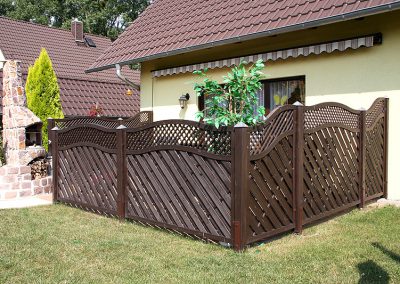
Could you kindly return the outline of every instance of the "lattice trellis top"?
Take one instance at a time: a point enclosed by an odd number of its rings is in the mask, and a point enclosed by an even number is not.
[[[209,69],[229,67],[240,64],[240,62],[244,61],[248,63],[253,63],[260,59],[261,59],[265,62],[270,61],[275,61],[280,59],[284,60],[290,58],[296,58],[300,56],[308,56],[312,54],[318,55],[322,53],[331,53],[335,51],[344,51],[348,49],[357,49],[363,47],[371,47],[375,44],[381,41],[380,38],[381,35],[370,35],[351,39],[341,40],[330,42],[288,49],[274,51],[258,54],[227,59],[178,67],[157,70],[152,72],[153,77],[158,77],[176,74],[192,72],[196,70],[200,70]]]

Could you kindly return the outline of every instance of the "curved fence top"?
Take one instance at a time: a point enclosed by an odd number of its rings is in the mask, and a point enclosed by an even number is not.
[[[204,154],[212,155],[227,156],[231,154],[231,136],[233,131],[233,127],[221,127],[218,129],[208,124],[185,120],[166,120],[151,123],[140,127],[126,129],[127,135],[127,150],[131,152],[141,152],[156,149],[177,149],[193,151]]]
[[[54,123],[59,129],[63,129],[77,125],[87,124],[91,124],[105,127],[110,128],[116,128],[121,125],[128,127],[135,127],[152,122],[153,120],[153,111],[143,111],[130,118],[122,119],[113,118],[97,117],[91,117],[87,116],[83,117],[79,117],[60,119],[54,119]]]
[[[178,149],[200,153],[217,157],[229,157],[232,152],[232,134],[234,130],[233,126],[216,128],[214,126],[198,122],[186,120],[168,120],[152,122],[152,112],[142,112],[130,119],[120,120],[92,117],[84,117],[80,118],[55,120],[57,126],[62,129],[59,132],[59,147],[66,147],[73,144],[88,143],[112,150],[116,149],[116,128],[121,125],[126,126],[125,130],[127,137],[127,151],[134,153],[165,149]],[[295,133],[295,112],[298,107],[291,105],[287,105],[276,109],[268,115],[265,121],[256,126],[248,128],[250,136],[250,156],[256,156],[266,151],[282,138]],[[304,116],[304,131],[310,131],[330,125],[344,128],[357,132],[360,128],[360,117],[361,111],[352,109],[340,103],[324,103],[311,106],[303,106]],[[373,126],[375,122],[385,114],[385,99],[379,97],[366,112],[366,121],[367,127]]]

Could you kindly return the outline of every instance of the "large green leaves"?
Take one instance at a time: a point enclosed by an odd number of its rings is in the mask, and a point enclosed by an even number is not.
[[[243,62],[238,65],[233,67],[229,73],[223,77],[223,83],[221,86],[217,81],[209,79],[206,75],[206,70],[193,72],[203,78],[202,82],[195,84],[194,89],[198,95],[206,95],[205,108],[206,109],[196,114],[196,119],[203,119],[205,123],[211,124],[217,127],[222,126],[234,125],[240,121],[248,125],[255,125],[261,120],[265,113],[264,106],[258,106],[258,99],[257,94],[262,87],[261,80],[263,76],[262,70],[265,67],[261,59],[247,69],[247,63]]]

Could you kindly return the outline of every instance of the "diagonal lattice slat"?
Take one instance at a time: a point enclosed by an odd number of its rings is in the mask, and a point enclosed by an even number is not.
[[[367,197],[384,192],[384,168],[385,164],[384,149],[384,120],[382,117],[375,125],[372,129],[367,131],[366,138],[367,139],[366,146],[367,150],[366,153],[366,195]]]
[[[218,130],[212,129],[208,130],[200,127],[194,123],[191,123],[183,121],[170,121],[153,125],[137,131],[132,132],[128,130],[127,137],[127,149],[132,151],[153,149],[157,147],[168,146],[172,147],[177,146],[190,147],[188,148],[199,150],[218,155],[230,155],[231,151],[231,130],[226,130],[222,129]]]
[[[304,192],[305,206],[304,208],[305,220],[331,211],[358,201],[359,197],[359,168],[358,170],[360,137],[358,132],[354,132],[338,127],[327,127],[316,131],[305,134],[304,161]],[[312,210],[307,212],[307,206]]]
[[[189,230],[203,234],[207,234],[219,237],[230,238],[230,209],[231,205],[230,190],[230,162],[224,162],[205,158],[194,154],[171,150],[166,150],[136,155],[128,155],[128,200],[127,217],[134,219],[140,218],[150,221],[177,227],[184,231]]]
[[[83,207],[111,214],[115,214],[116,210],[116,198],[117,194],[116,190],[117,184],[116,159],[116,155],[106,153],[91,147],[82,146],[84,147],[76,147],[67,150],[59,151],[59,162],[57,188],[58,187],[59,200],[69,203],[75,203]]]
[[[59,147],[63,147],[68,146],[73,144],[77,144],[88,143],[112,150],[116,149],[116,132],[105,131],[101,130],[101,129],[89,126],[77,126],[79,127],[74,127],[70,129],[66,129],[66,130],[58,134],[58,143]]]
[[[287,107],[276,110],[276,113],[272,113],[272,117],[268,117],[266,121],[260,125],[254,128],[250,133],[250,154],[255,155],[259,154],[266,150],[271,144],[273,144],[280,135],[289,131],[293,129],[293,114],[294,110],[293,107],[288,109]]]
[[[317,106],[309,107],[305,112],[304,116],[305,126],[304,124],[306,130],[318,127],[324,124],[333,123],[338,123],[348,127],[354,129],[359,127],[359,116],[356,112],[348,110],[337,104],[327,103],[316,105]]]
[[[293,136],[289,136],[282,139],[279,143],[275,144],[275,147],[261,159],[251,161],[249,167],[249,190],[248,235],[249,239],[264,234],[271,234],[275,231],[286,227],[288,230],[293,228],[293,195],[292,191],[293,173]]]

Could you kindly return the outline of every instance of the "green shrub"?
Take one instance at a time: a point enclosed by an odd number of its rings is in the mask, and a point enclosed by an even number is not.
[[[64,116],[62,110],[60,99],[60,93],[56,75],[53,69],[51,60],[46,50],[43,48],[40,53],[39,58],[35,61],[34,65],[29,67],[27,80],[25,88],[26,90],[28,108],[43,121],[42,134],[42,142],[44,147],[48,150],[48,141],[47,120],[49,117],[56,118],[63,118]]]

